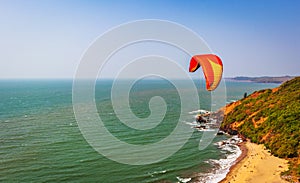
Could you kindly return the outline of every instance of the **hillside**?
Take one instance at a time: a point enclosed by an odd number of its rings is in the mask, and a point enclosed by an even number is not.
[[[260,83],[282,83],[289,80],[295,78],[292,76],[288,76],[272,77],[267,76],[257,77],[250,77],[238,76],[240,77],[229,78],[236,81],[248,81]]]
[[[284,83],[279,87],[277,88],[258,91],[241,100],[226,106],[224,122],[222,123],[221,128],[226,131],[231,130],[237,130],[242,135],[250,139],[255,143],[263,143],[266,148],[270,150],[272,154],[281,158],[286,158],[290,160],[290,170],[285,173],[285,178],[290,179],[292,174],[295,182],[300,176],[300,158],[299,160],[300,149],[300,77],[297,77]]]

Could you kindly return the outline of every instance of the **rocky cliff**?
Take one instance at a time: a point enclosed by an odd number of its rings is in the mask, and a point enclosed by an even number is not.
[[[286,158],[290,160],[290,170],[285,173],[287,178],[294,181],[299,181],[300,173],[300,158],[299,160],[300,149],[300,77],[297,77],[284,83],[278,88],[257,91],[245,98],[236,102],[227,105],[225,109],[225,117],[221,127],[224,131],[237,131],[241,134],[255,143],[262,143],[270,150],[272,154],[281,158]],[[292,174],[294,178],[290,178]]]

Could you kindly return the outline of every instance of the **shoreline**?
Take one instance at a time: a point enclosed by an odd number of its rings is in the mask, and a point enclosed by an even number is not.
[[[246,141],[242,141],[244,142],[238,144],[238,146],[240,149],[242,153],[241,154],[235,161],[233,165],[229,168],[229,172],[227,173],[225,178],[220,181],[219,183],[225,183],[229,182],[234,175],[234,170],[239,168],[237,167],[241,161],[245,159],[248,153],[248,150],[246,146]]]
[[[288,161],[283,159],[278,158],[272,155],[265,149],[263,145],[259,145],[249,142],[251,141],[241,142],[238,146],[242,152],[242,153],[237,159],[234,164],[230,167],[229,171],[224,179],[218,183],[237,183],[246,182],[250,183],[267,182],[277,182],[288,183],[280,177],[280,173],[288,169]]]

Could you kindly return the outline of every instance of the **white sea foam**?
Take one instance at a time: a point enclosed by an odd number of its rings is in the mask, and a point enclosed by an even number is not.
[[[190,122],[184,121],[184,123],[193,127],[199,125],[196,121]]]
[[[175,177],[182,183],[186,183],[190,181],[191,181],[192,178],[187,178]]]
[[[209,129],[201,129],[197,128],[197,130],[202,132],[205,131],[213,131],[217,132],[219,130],[215,129],[207,128]]]
[[[211,183],[215,183],[220,181],[226,177],[226,175],[229,171],[230,167],[234,164],[236,160],[241,154],[242,153],[240,149],[237,145],[237,144],[242,139],[240,139],[236,136],[233,137],[221,143],[215,143],[215,145],[219,145],[217,146],[223,150],[220,152],[225,152],[226,156],[226,158],[217,160],[213,160],[213,159],[207,161],[207,163],[211,164],[215,167],[212,172],[206,173],[200,173],[198,176],[197,180],[200,182]]]
[[[202,114],[206,114],[211,113],[209,111],[201,109],[200,109],[198,110],[197,110],[189,112],[189,114],[200,114],[198,113]]]
[[[166,170],[162,170],[160,171],[155,171],[151,173],[149,172],[148,174],[152,177],[153,177],[158,174],[164,174],[168,171]]]

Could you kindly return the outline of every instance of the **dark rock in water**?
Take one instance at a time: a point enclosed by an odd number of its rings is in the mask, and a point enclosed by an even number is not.
[[[227,133],[231,135],[238,135],[238,131],[236,130],[228,129]]]
[[[198,123],[206,123],[207,122],[201,115],[197,115],[196,120]]]
[[[220,131],[217,132],[217,135],[224,135],[224,132],[220,130]]]
[[[208,127],[205,125],[198,125],[200,126],[196,126],[193,128],[200,129],[206,129]]]

